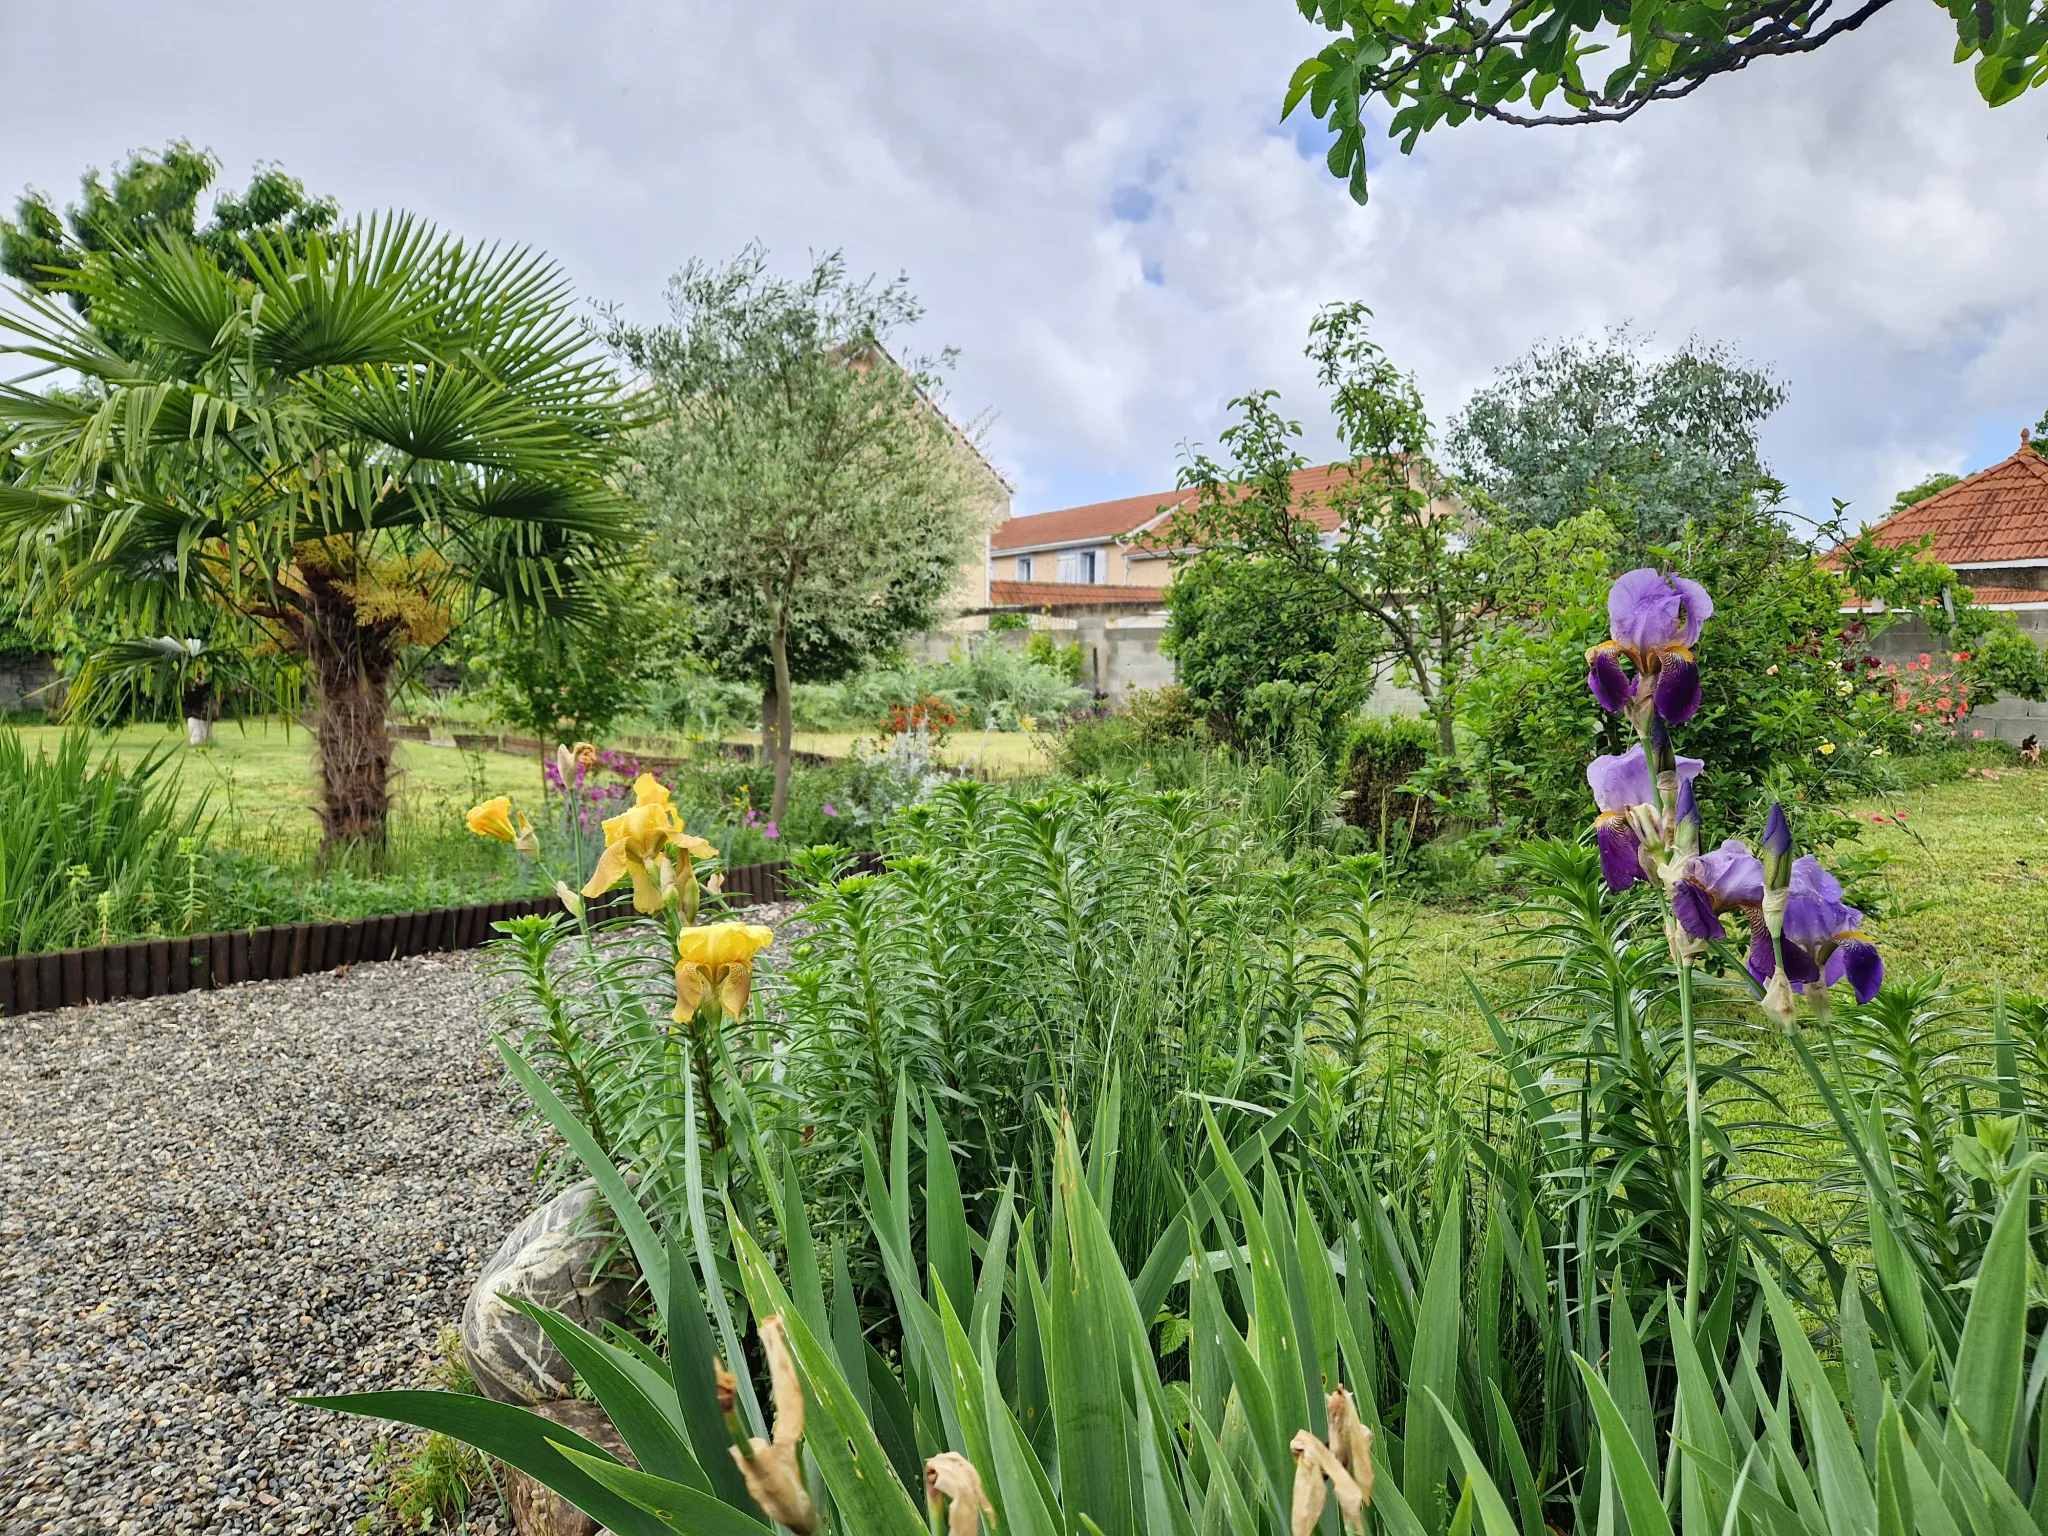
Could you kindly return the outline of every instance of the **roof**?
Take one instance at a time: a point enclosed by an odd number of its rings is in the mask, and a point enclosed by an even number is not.
[[[1990,586],[1972,587],[1973,598],[1978,606],[1994,608],[2005,608],[2023,606],[2037,606],[2048,607],[2048,590]]]
[[[991,533],[991,550],[1007,553],[1089,541],[1106,541],[1142,531],[1195,501],[1195,490],[1178,489],[1009,519]],[[1300,469],[1292,478],[1298,499],[1318,498],[1310,514],[1320,529],[1328,532],[1337,527],[1339,514],[1319,501],[1325,493],[1349,479],[1352,472],[1349,462]]]
[[[1161,607],[1164,602],[1163,589],[1102,584],[993,580],[989,584],[989,605],[995,607],[1059,607],[1086,604],[1125,604]]]
[[[2024,435],[2017,453],[1877,523],[1870,532],[1887,545],[1908,544],[1930,534],[1932,558],[1955,569],[2048,560],[2048,462]]]

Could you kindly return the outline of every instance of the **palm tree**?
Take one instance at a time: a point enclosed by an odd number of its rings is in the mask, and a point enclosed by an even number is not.
[[[570,304],[559,270],[530,251],[466,246],[404,216],[385,216],[294,243],[258,235],[241,243],[249,275],[238,275],[194,242],[168,236],[87,257],[73,282],[85,313],[24,289],[0,315],[0,348],[37,366],[0,388],[0,456],[12,455],[12,476],[0,475],[0,545],[29,595],[112,614],[131,635],[203,633],[296,663],[313,695],[325,846],[383,842],[390,803],[389,689],[407,646],[431,645],[482,605],[549,624],[590,620],[578,578],[602,565],[633,524],[607,478],[633,409]]]

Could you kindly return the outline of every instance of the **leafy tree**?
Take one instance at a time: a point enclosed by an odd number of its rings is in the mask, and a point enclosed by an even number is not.
[[[83,315],[27,288],[0,315],[10,352],[82,381],[76,391],[39,392],[20,380],[0,386],[0,441],[11,444],[22,479],[0,488],[0,539],[31,599],[44,609],[80,604],[119,620],[130,635],[199,634],[301,663],[314,698],[325,844],[382,843],[390,807],[387,691],[406,647],[433,642],[478,606],[565,622],[598,618],[577,585],[634,522],[607,479],[629,420],[627,404],[550,263],[528,251],[469,247],[400,215],[293,242],[258,233],[239,246],[250,276],[240,277],[204,247],[170,235],[87,255],[72,281]]]
[[[1377,96],[1393,111],[1387,128],[1406,154],[1429,129],[1483,118],[1524,127],[1626,121],[1650,103],[1686,97],[1709,80],[1766,58],[1810,52],[1866,23],[1892,0],[1862,0],[1838,11],[1833,0],[1786,0],[1678,5],[1666,0],[1520,0],[1424,0],[1403,7],[1372,0],[1295,0],[1303,17],[1337,36],[1295,70],[1284,100],[1283,119],[1304,102],[1335,134],[1326,163],[1362,204],[1367,196],[1365,104]],[[1956,24],[1955,61],[1975,60],[1975,84],[1988,105],[2002,105],[2048,78],[2048,7],[2039,0],[1938,0]]]
[[[1911,487],[1902,490],[1894,497],[1890,510],[1894,513],[1902,511],[1960,482],[1961,476],[1947,472],[1933,472]]]
[[[1161,648],[1175,660],[1179,682],[1225,733],[1241,742],[1253,733],[1253,700],[1259,689],[1275,683],[1298,685],[1313,696],[1324,733],[1358,706],[1370,685],[1373,659],[1370,633],[1352,606],[1335,604],[1324,583],[1303,581],[1291,566],[1269,558],[1216,549],[1179,564],[1165,596],[1170,618]]]
[[[721,268],[692,261],[670,285],[671,323],[650,327],[615,324],[612,343],[654,383],[667,413],[639,442],[632,486],[653,513],[658,551],[688,594],[703,603],[698,625],[725,666],[757,665],[764,639],[776,726],[773,820],[786,810],[791,758],[791,691],[806,661],[826,671],[930,622],[960,571],[987,500],[985,473],[933,402],[945,358],[896,360],[885,348],[890,335],[915,322],[922,312],[904,282],[852,281],[838,253],[821,258],[797,281],[772,277],[758,245]]]
[[[1691,341],[1670,359],[1658,359],[1624,326],[1599,338],[1541,344],[1497,373],[1450,424],[1446,449],[1467,496],[1496,517],[1546,527],[1597,509],[1605,511],[1644,546],[1676,539],[1686,522],[1776,490],[1760,455],[1757,432],[1786,398],[1785,388],[1766,371],[1746,367],[1723,345]]]
[[[65,292],[82,311],[90,296],[70,287],[90,255],[167,236],[191,240],[208,250],[223,268],[245,279],[255,278],[241,242],[261,235],[295,250],[310,234],[331,231],[340,215],[333,199],[309,197],[302,183],[275,166],[258,166],[244,193],[225,192],[215,200],[210,221],[199,223],[199,202],[221,170],[217,157],[178,139],[158,155],[134,153],[108,184],[96,168],[81,177],[82,199],[60,215],[47,195],[28,189],[17,202],[14,221],[0,219],[0,271],[43,293]]]
[[[1360,303],[1325,306],[1312,323],[1308,355],[1315,361],[1349,459],[1345,478],[1317,498],[1298,496],[1293,477],[1308,464],[1296,445],[1301,426],[1279,415],[1272,390],[1231,401],[1239,419],[1220,436],[1232,459],[1228,468],[1198,452],[1181,472],[1181,484],[1198,492],[1195,501],[1172,518],[1163,538],[1285,571],[1293,599],[1363,623],[1375,649],[1393,658],[1434,719],[1442,752],[1455,754],[1456,699],[1489,608],[1487,557],[1472,521],[1450,509],[1429,459],[1430,428],[1416,384],[1398,371],[1366,333],[1371,312]],[[1336,526],[1326,538],[1313,514],[1328,512]]]

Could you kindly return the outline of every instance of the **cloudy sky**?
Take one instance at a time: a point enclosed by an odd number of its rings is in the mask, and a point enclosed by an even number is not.
[[[1692,333],[1726,340],[1788,381],[1792,397],[1767,434],[1769,458],[1810,512],[1841,495],[1867,514],[1928,470],[1975,468],[2007,453],[2048,404],[2048,93],[1990,112],[1954,64],[1948,19],[1926,0],[1903,0],[1858,34],[1812,57],[1768,64],[1620,127],[1532,131],[1480,126],[1436,133],[1412,158],[1378,148],[1370,207],[1356,208],[1321,168],[1319,132],[1276,121],[1286,76],[1320,41],[1287,0],[787,0],[776,6],[688,0],[147,4],[0,0],[0,192],[31,183],[68,197],[81,170],[181,136],[215,150],[238,183],[257,160],[275,160],[353,210],[403,205],[460,231],[538,244],[559,257],[582,293],[652,319],[667,275],[691,255],[722,259],[756,236],[792,269],[811,251],[842,246],[857,271],[905,272],[929,309],[919,343],[960,348],[950,402],[961,416],[988,415],[990,449],[1027,512],[1170,486],[1183,442],[1213,442],[1230,395],[1276,386],[1322,450],[1331,442],[1300,355],[1308,317],[1323,300],[1363,297],[1396,359],[1417,372],[1438,420],[1532,341],[1629,322],[1671,344]]]

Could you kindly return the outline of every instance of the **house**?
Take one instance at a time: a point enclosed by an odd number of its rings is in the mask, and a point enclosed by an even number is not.
[[[1879,543],[1905,546],[1929,537],[1928,555],[1955,570],[1980,607],[2006,613],[2039,644],[2048,645],[2048,462],[2023,430],[2018,452],[1884,519],[1870,530]],[[2029,735],[2048,734],[2048,705],[2003,696],[1970,716],[1968,729],[2019,742]],[[1878,636],[1874,650],[1893,660],[1907,660],[1936,646],[1923,621],[1916,616],[1898,622]],[[1853,596],[1844,612],[1861,612],[1873,606]]]
[[[1903,546],[1931,537],[1928,555],[1955,570],[1981,607],[2009,612],[2039,640],[2048,641],[2048,463],[2024,430],[2016,453],[1884,519],[1869,530],[1878,543]]]
[[[1118,606],[1161,608],[1175,560],[1190,551],[1171,542],[1173,514],[1196,501],[1195,490],[1179,489],[1010,519],[996,527],[988,539],[987,606],[1061,610]],[[1326,534],[1335,534],[1339,515],[1325,503],[1326,494],[1349,479],[1350,465],[1341,463],[1302,469],[1292,479],[1303,513]],[[1456,510],[1446,501],[1441,510]]]

